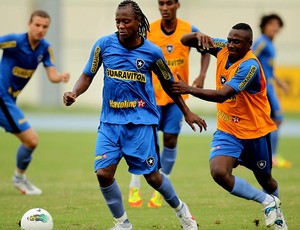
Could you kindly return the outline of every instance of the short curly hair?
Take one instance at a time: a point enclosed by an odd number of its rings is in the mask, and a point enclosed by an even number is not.
[[[261,33],[264,33],[265,28],[268,23],[272,20],[277,20],[279,24],[279,25],[281,29],[284,25],[284,23],[281,17],[277,14],[274,13],[269,15],[265,15],[261,18],[260,27]]]

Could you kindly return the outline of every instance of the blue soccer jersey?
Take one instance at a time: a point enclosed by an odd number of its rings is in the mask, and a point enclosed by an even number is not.
[[[267,82],[267,94],[271,107],[271,117],[276,120],[281,121],[283,118],[282,110],[281,109],[280,102],[277,96],[275,91],[273,79],[274,79],[274,62],[276,54],[276,52],[275,47],[272,41],[267,36],[262,34],[254,43],[252,47],[253,51],[253,52],[258,58],[261,64],[265,74]]]
[[[39,63],[43,62],[45,67],[54,66],[53,54],[52,50],[48,42],[44,39],[41,40],[39,45],[33,50],[30,45],[28,39],[27,33],[23,33],[21,34],[9,34],[4,36],[0,36],[0,47],[3,51],[0,67],[1,74],[0,79],[0,87],[4,92],[2,93],[8,93],[15,99],[31,78],[35,71]]]
[[[263,68],[267,81],[269,81],[274,75],[274,64],[275,54],[276,56],[275,48],[272,42],[267,36],[263,35],[261,35],[253,44],[252,48],[253,52],[258,58]]]
[[[128,123],[149,125],[158,124],[159,117],[159,113],[157,109],[152,81],[151,71],[154,71],[160,81],[173,81],[173,77],[168,67],[165,63],[161,49],[146,39],[139,46],[132,49],[128,49],[122,46],[119,41],[116,33],[102,37],[96,41],[93,47],[88,61],[83,72],[89,76],[94,77],[102,64],[104,71],[104,85],[102,94],[103,98],[101,116],[101,121],[105,123],[118,124],[128,124]]]

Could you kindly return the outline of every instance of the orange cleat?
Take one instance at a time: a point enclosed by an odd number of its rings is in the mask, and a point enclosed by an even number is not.
[[[162,207],[163,198],[161,194],[159,192],[155,191],[154,192],[151,198],[148,203],[148,207],[151,208],[158,208]]]
[[[130,207],[137,208],[142,206],[142,200],[140,194],[140,188],[134,187],[132,187],[131,189],[130,187],[128,202],[130,206]]]

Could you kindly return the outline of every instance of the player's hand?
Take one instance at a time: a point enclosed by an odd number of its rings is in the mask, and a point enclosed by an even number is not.
[[[204,74],[200,74],[194,81],[192,85],[193,87],[202,88],[204,87],[204,81],[206,76]]]
[[[204,119],[201,118],[197,115],[191,112],[189,112],[189,113],[185,115],[185,120],[193,130],[193,131],[197,131],[196,130],[195,124],[196,125],[200,128],[200,132],[202,132],[203,128],[206,132],[207,128],[207,125]]]
[[[73,104],[76,100],[76,95],[74,93],[70,92],[65,92],[63,96],[63,101],[66,106],[69,106]]]
[[[65,82],[64,83],[68,82],[70,78],[70,74],[66,72],[64,73],[62,73],[61,76],[61,82]]]
[[[172,93],[181,94],[188,94],[189,92],[189,90],[190,86],[185,83],[181,77],[179,73],[177,73],[178,81],[176,81],[172,82],[171,87],[170,85],[170,90]]]
[[[198,46],[201,51],[201,49],[205,50],[209,50],[211,48],[216,48],[216,47],[211,37],[207,35],[200,32],[197,32],[196,37],[198,41]]]

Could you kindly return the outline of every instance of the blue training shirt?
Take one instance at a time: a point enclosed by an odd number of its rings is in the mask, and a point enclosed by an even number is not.
[[[152,70],[156,74],[162,83],[167,83],[174,80],[170,70],[166,64],[160,48],[145,38],[141,45],[132,49],[128,49],[120,44],[117,33],[113,33],[97,40],[94,45],[91,52],[90,57],[85,67],[83,72],[89,76],[94,77],[102,64],[104,71],[104,83],[102,95],[102,108],[100,120],[105,123],[118,124],[126,124],[131,123],[149,125],[158,124],[159,118],[159,113],[157,109],[154,91],[152,83]]]
[[[35,71],[39,63],[43,63],[45,67],[54,66],[53,53],[49,43],[44,39],[42,39],[36,49],[32,50],[29,43],[27,33],[23,33],[21,34],[9,34],[4,36],[0,36],[0,47],[3,51],[2,58],[0,64],[0,88],[4,91],[1,93],[8,93],[15,99],[31,78]]]
[[[253,44],[252,48],[253,52],[258,58],[261,64],[265,74],[267,81],[267,82],[272,78],[274,77],[274,61],[276,53],[275,48],[271,40],[265,35],[261,35]]]

